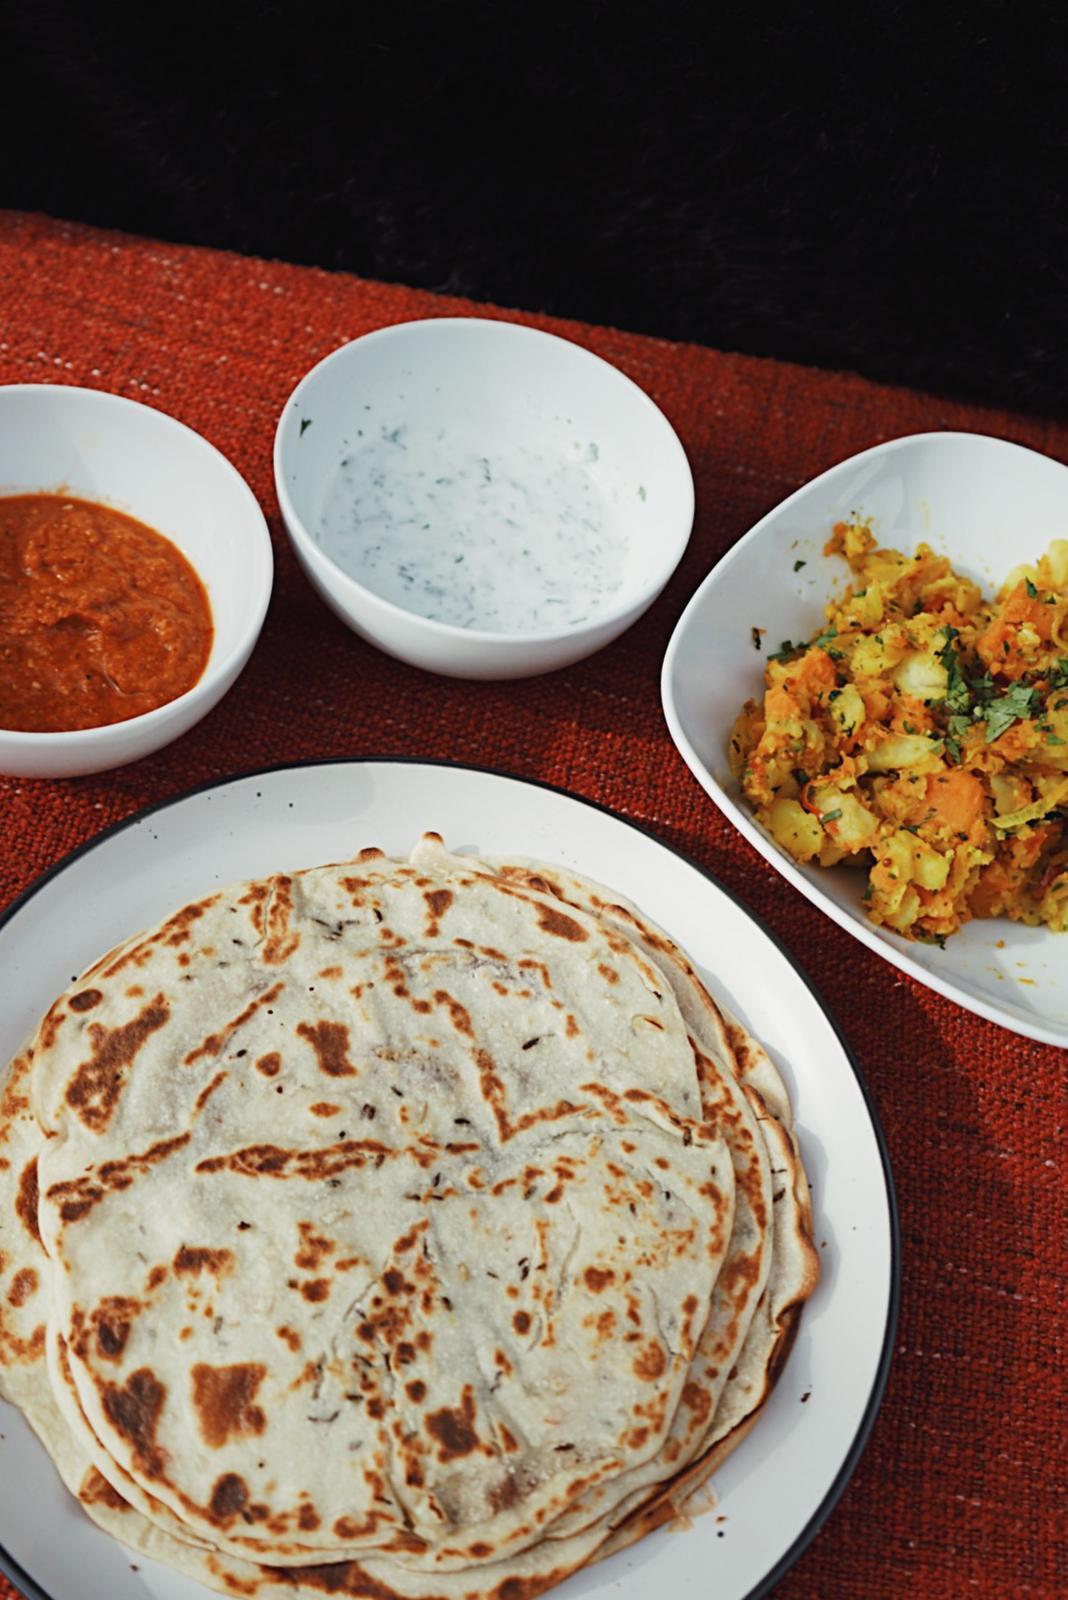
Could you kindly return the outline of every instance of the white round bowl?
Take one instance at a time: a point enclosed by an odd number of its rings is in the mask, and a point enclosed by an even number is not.
[[[320,596],[350,628],[379,648],[418,667],[454,677],[489,679],[523,677],[563,667],[591,654],[621,634],[654,602],[682,557],[692,529],[694,502],[692,475],[683,449],[668,421],[645,393],[614,367],[568,340],[512,323],[488,319],[443,318],[404,323],[373,332],[338,349],[304,376],[283,409],[275,437],[275,478],[282,515],[299,561]],[[444,425],[476,434],[488,457],[523,446],[554,462],[574,462],[581,453],[600,492],[610,503],[626,553],[622,587],[607,609],[574,626],[538,632],[489,632],[431,620],[381,597],[342,569],[319,542],[325,497],[336,470],[368,415],[385,431],[408,425],[425,437]],[[398,475],[414,471],[418,455],[398,451]]]
[[[158,410],[99,391],[54,384],[0,385],[0,495],[56,491],[113,506],[166,536],[189,559],[206,587],[212,611],[214,634],[210,657],[201,678],[186,693],[152,711],[111,725],[63,732],[26,732],[0,729],[0,772],[14,777],[51,778],[88,774],[131,763],[179,737],[210,711],[236,680],[258,639],[272,588],[273,560],[269,533],[257,500],[232,464],[200,435]]]

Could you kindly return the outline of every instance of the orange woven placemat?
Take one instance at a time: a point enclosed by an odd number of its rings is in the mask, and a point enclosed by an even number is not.
[[[129,769],[56,784],[0,779],[0,906],[71,848],[142,805],[235,770],[306,757],[369,754],[451,758],[549,780],[610,806],[696,856],[763,916],[832,1001],[876,1098],[889,1141],[902,1213],[904,1296],[895,1360],[883,1409],[853,1480],[822,1533],[774,1592],[778,1600],[960,1599],[963,1595],[1050,1597],[1064,1592],[1063,1471],[1054,1400],[1062,1395],[1057,1346],[1065,1283],[1063,1153],[1057,1126],[1064,1108],[1064,1056],[973,1018],[871,955],[787,887],[713,809],[672,748],[659,710],[658,667],[680,609],[714,560],[766,510],[812,475],[857,450],[901,433],[940,427],[986,430],[1068,459],[1068,427],[820,372],[536,316],[494,313],[566,334],[618,365],[649,392],[677,428],[695,471],[699,510],[689,554],[663,597],[637,627],[594,659],[548,678],[508,684],[461,684],[411,670],[362,644],[324,609],[296,568],[281,529],[270,467],[274,420],[299,376],[335,346],[380,325],[423,316],[487,310],[427,293],[212,251],[172,246],[19,214],[0,213],[0,382],[68,382],[110,390],[168,411],[210,438],[247,477],[270,519],[278,563],[274,597],[261,641],[242,679],[215,712],[178,743]]]

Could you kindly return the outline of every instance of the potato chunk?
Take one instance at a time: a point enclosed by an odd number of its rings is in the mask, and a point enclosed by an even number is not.
[[[927,702],[941,699],[945,696],[948,684],[947,669],[935,655],[927,651],[913,651],[902,660],[892,674],[894,684],[901,692]]]
[[[891,734],[868,754],[868,768],[873,771],[886,771],[915,767],[942,755],[943,745],[941,740],[933,740],[921,735]]]
[[[823,830],[814,816],[805,810],[797,800],[786,798],[776,798],[769,808],[769,829],[774,839],[799,861],[806,863],[819,853],[823,840]]]
[[[952,851],[942,855],[919,837],[907,831],[900,831],[882,844],[881,851],[884,861],[889,860],[900,879],[916,883],[919,887],[932,891],[942,889],[947,881],[953,857]]]
[[[830,701],[830,709],[832,716],[845,735],[849,736],[863,723],[866,713],[865,703],[859,691],[851,684],[837,691]]]
[[[851,854],[866,848],[874,839],[878,830],[878,818],[865,807],[855,795],[828,785],[816,791],[815,796],[820,822],[842,854]]]

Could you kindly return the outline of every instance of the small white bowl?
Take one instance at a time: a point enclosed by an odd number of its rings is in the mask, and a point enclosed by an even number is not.
[[[0,495],[56,491],[107,504],[138,519],[171,540],[195,568],[206,588],[212,611],[214,634],[210,657],[201,678],[186,693],[152,711],[111,725],[63,732],[26,732],[0,729],[0,773],[29,778],[69,777],[115,768],[141,758],[179,737],[209,712],[237,679],[258,639],[272,588],[273,560],[269,533],[257,500],[233,465],[199,434],[156,409],[100,391],[47,384],[0,386]]]
[[[282,514],[299,561],[321,597],[354,632],[403,661],[448,676],[487,679],[524,677],[566,666],[595,652],[629,627],[656,599],[682,557],[693,525],[693,478],[677,435],[649,397],[614,367],[568,340],[507,322],[486,319],[442,318],[398,324],[359,338],[334,352],[306,375],[283,408],[275,439],[275,478]],[[581,462],[613,516],[615,533],[627,551],[621,586],[604,610],[575,625],[535,632],[486,631],[428,618],[374,592],[340,567],[321,545],[324,501],[343,457],[355,448],[361,426],[386,439],[401,428],[413,442],[388,468],[388,491],[408,492],[417,474],[430,467],[433,436],[443,429],[475,441],[488,460],[505,460],[518,449],[536,450],[552,467]],[[523,526],[535,541],[540,529]]]
[[[1068,936],[999,919],[974,921],[949,939],[945,949],[912,942],[867,921],[861,896],[865,877],[853,869],[803,867],[781,849],[747,809],[727,761],[729,734],[746,699],[761,697],[766,654],[785,640],[806,640],[821,628],[829,594],[847,580],[844,563],[820,553],[834,522],[858,514],[870,519],[880,543],[910,551],[925,541],[992,594],[1015,564],[1037,558],[1054,538],[1068,538],[1068,467],[1026,448],[983,435],[947,432],[903,437],[856,455],[813,480],[768,514],[723,557],[694,595],[675,629],[664,660],[661,694],[670,734],[690,769],[721,811],[783,877],[842,927],[895,966],[976,1014],[1036,1040],[1068,1047]],[[764,628],[762,652],[754,650],[751,628]]]

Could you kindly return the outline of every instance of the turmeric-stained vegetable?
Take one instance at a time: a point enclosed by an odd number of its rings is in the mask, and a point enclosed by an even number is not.
[[[1015,568],[993,602],[927,545],[912,555],[878,546],[867,522],[836,524],[824,553],[846,559],[853,582],[826,607],[826,626],[808,645],[784,645],[767,664],[763,700],[747,702],[732,732],[730,758],[747,801],[777,843],[799,862],[830,866],[843,861],[868,867],[867,915],[909,937],[940,943],[973,917],[1001,916],[1066,932],[1068,921],[1068,540],[1055,541],[1040,560]]]

